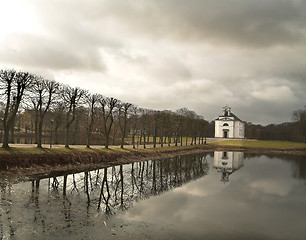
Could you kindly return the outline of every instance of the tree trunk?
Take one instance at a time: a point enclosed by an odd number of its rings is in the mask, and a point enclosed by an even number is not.
[[[105,148],[108,149],[109,147],[109,135],[105,135]]]
[[[38,148],[42,148],[42,128],[43,124],[42,121],[41,121],[38,126],[37,142],[37,146]]]
[[[161,147],[163,147],[163,136],[161,131],[160,138]]]
[[[93,118],[91,118],[90,123],[87,129],[87,136],[86,147],[89,148],[90,148],[91,142],[92,129],[93,123]]]
[[[65,148],[69,148],[69,128],[70,130],[69,126],[66,127],[65,138]]]
[[[8,145],[9,139],[9,130],[6,128],[4,128],[3,142],[2,146],[3,148],[7,148],[10,146]]]
[[[156,148],[156,140],[157,134],[156,130],[154,130],[153,141],[153,147]]]
[[[9,137],[9,139],[10,143],[14,143],[14,122],[11,126],[10,133],[11,133]]]
[[[54,138],[54,144],[58,144],[59,143],[58,140],[58,128],[55,128],[54,131],[54,136],[55,140]]]
[[[132,134],[132,145],[133,145],[133,149],[137,148],[135,147],[135,133],[133,132],[133,134]],[[133,130],[134,131],[134,130]]]
[[[86,147],[89,148],[90,148],[91,143],[90,145],[91,142],[90,141],[91,136],[91,132],[89,130],[87,133],[87,142]]]
[[[76,121],[73,133],[72,142],[73,146],[74,145],[78,144],[78,140],[77,142],[78,136],[78,131],[79,121]]]
[[[121,129],[122,133],[121,142],[121,148],[124,148],[124,141],[126,133],[126,120],[127,122],[126,118],[125,118],[123,126],[123,129]]]
[[[143,135],[144,143],[143,141],[144,150],[146,147],[146,136],[145,131]]]
[[[112,145],[115,145],[115,140],[118,128],[118,126],[117,128],[115,124],[113,132]]]

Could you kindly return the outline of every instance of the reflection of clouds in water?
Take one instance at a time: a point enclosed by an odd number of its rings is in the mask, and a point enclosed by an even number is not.
[[[200,179],[192,184],[185,185],[181,187],[174,190],[174,192],[178,193],[182,193],[190,195],[190,197],[194,196],[195,197],[206,197],[211,195],[215,195],[220,192],[224,188],[223,184],[220,184],[220,181],[218,182],[215,181],[215,178],[211,178],[210,176],[206,176],[205,178]]]
[[[296,182],[291,176],[291,171],[289,163],[282,163],[277,159],[273,158],[269,158],[265,156],[260,157],[253,160],[246,161],[247,167],[251,169],[251,171],[243,172],[241,173],[240,178],[246,185],[246,194],[253,198],[259,197],[266,200],[274,196],[274,197],[281,196],[279,197],[285,196],[291,193],[293,188],[296,184]]]
[[[168,192],[157,198],[151,198],[146,201],[135,204],[133,208],[124,215],[124,219],[149,222],[155,224],[171,224],[176,230],[189,233],[189,237],[201,236],[205,236],[209,237],[213,236],[217,239],[228,238],[247,239],[264,239],[279,238],[290,239],[294,236],[301,240],[306,233],[302,224],[306,219],[305,217],[306,207],[304,203],[306,200],[306,189],[298,187],[299,183],[291,177],[290,164],[276,159],[270,159],[264,156],[244,161],[245,167],[235,172],[231,177],[230,182],[223,184],[219,179],[219,174],[211,170],[207,176],[176,189],[172,192]],[[232,235],[221,235],[225,232]]]
[[[255,193],[258,192],[258,191],[268,195],[273,195],[284,196],[288,195],[291,191],[292,187],[292,183],[283,181],[279,182],[278,180],[272,180],[268,179],[268,180],[263,179],[261,180],[255,181],[250,184],[249,187],[250,187],[249,190],[253,196],[257,194]]]
[[[186,202],[186,196],[179,194],[163,194],[162,196],[156,197],[151,198],[145,201],[138,202],[136,207],[131,208],[128,212],[126,212],[124,217],[129,220],[144,221],[149,222],[164,223],[168,222],[168,219],[172,219],[175,213],[175,217],[178,217],[177,213],[179,213],[181,209],[185,206]]]

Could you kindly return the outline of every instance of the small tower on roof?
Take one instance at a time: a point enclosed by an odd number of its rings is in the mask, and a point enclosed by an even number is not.
[[[215,121],[215,137],[218,138],[235,138],[240,139],[245,138],[245,125],[243,121],[239,119],[236,115],[232,113],[231,108],[227,105],[223,107],[223,115],[219,116]]]
[[[231,108],[227,105],[223,107],[223,111],[224,115],[223,113],[224,116],[229,116],[231,112]]]

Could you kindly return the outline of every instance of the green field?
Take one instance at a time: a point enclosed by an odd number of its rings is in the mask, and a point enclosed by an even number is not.
[[[211,143],[208,145],[228,146],[244,147],[253,148],[265,148],[270,149],[268,148],[275,149],[297,149],[306,148],[306,143],[301,143],[285,141],[272,141],[254,140],[225,140],[227,141],[222,141]]]

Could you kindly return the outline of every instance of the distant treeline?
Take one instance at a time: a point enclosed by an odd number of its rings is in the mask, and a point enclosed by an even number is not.
[[[304,139],[301,133],[298,128],[296,123],[290,122],[285,122],[287,123],[277,124],[270,124],[266,126],[251,124],[253,123],[247,123],[246,126],[246,138],[250,139],[271,140],[276,140],[297,141],[304,141]]]
[[[266,126],[251,124],[253,123],[246,123],[246,138],[252,139],[269,140],[284,140],[291,141],[306,142],[306,108],[303,110],[297,110],[293,112],[292,117],[293,122],[287,122],[279,124],[270,124]]]
[[[44,143],[65,144],[66,148],[71,144],[86,144],[89,148],[91,144],[102,145],[108,148],[109,144],[120,144],[122,148],[127,142],[135,147],[141,143],[145,148],[147,143],[164,145],[171,143],[177,145],[203,143],[208,123],[203,117],[186,108],[182,108],[174,112],[169,110],[159,111],[140,108],[130,103],[123,102],[113,97],[106,97],[100,94],[93,94],[84,89],[72,87],[26,72],[9,69],[0,71],[0,94],[1,98],[0,109],[1,126],[0,131],[3,147],[8,147],[10,143],[36,143],[39,148]]]

